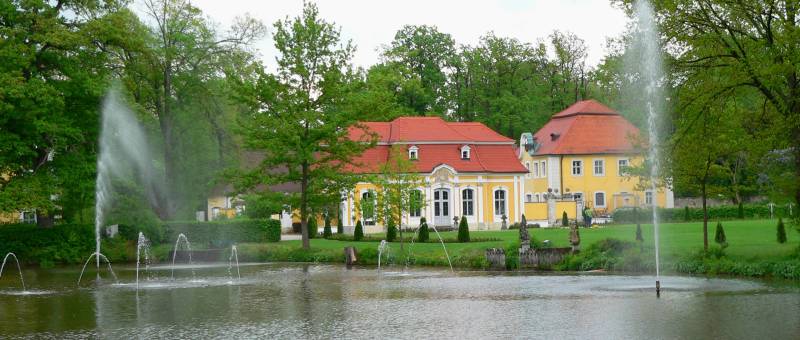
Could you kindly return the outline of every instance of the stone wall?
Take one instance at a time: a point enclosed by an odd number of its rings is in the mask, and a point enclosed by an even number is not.
[[[568,248],[542,248],[538,249],[532,248],[525,251],[521,250],[519,256],[520,268],[526,267],[531,268],[549,268],[556,264],[562,262],[567,255],[571,254],[572,248],[566,247]]]
[[[490,268],[495,269],[506,269],[506,257],[504,249],[500,248],[491,248],[485,250],[485,256],[490,265]]]

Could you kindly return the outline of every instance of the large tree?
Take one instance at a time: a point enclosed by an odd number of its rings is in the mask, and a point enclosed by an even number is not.
[[[402,219],[405,214],[413,210],[420,210],[424,205],[424,197],[418,188],[425,184],[423,179],[416,171],[416,165],[408,158],[407,148],[395,144],[390,150],[387,162],[381,165],[380,172],[373,181],[378,185],[377,198],[377,217],[385,226],[396,225],[400,228],[400,248],[403,249],[402,225]]]
[[[92,204],[98,113],[98,109],[113,69],[113,62],[106,50],[124,43],[119,24],[132,16],[118,1],[65,1],[6,1],[0,4],[0,117],[0,204],[4,211],[21,210],[36,210],[41,225],[50,225],[54,214],[61,213],[66,220],[81,221],[81,211]]]
[[[670,53],[676,58],[675,67],[679,80],[704,81],[703,91],[712,94],[722,94],[734,89],[751,89],[761,97],[765,109],[778,114],[770,121],[777,134],[786,133],[785,146],[794,155],[795,171],[793,182],[800,183],[800,38],[800,19],[798,15],[800,0],[734,1],[711,0],[660,0],[653,3]],[[796,190],[793,195],[796,202],[800,202],[800,191]],[[627,6],[632,1],[623,1]]]
[[[273,37],[278,54],[276,58],[278,67],[276,74],[268,74],[262,69],[255,84],[242,83],[243,91],[250,94],[250,102],[253,112],[245,120],[242,129],[245,147],[263,152],[265,158],[255,169],[245,174],[239,184],[240,190],[262,184],[299,183],[301,192],[289,197],[293,207],[300,211],[303,248],[310,248],[307,222],[310,212],[323,210],[334,202],[338,203],[342,194],[352,183],[344,171],[353,158],[372,144],[373,135],[367,132],[361,140],[350,140],[349,129],[357,124],[357,116],[344,110],[349,87],[347,83],[352,76],[350,61],[354,49],[350,43],[341,41],[339,28],[321,19],[316,5],[306,2],[301,15],[292,19],[286,18],[275,23]]]

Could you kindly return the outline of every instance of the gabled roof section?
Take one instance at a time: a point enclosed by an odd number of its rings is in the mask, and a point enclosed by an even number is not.
[[[619,115],[619,113],[599,102],[590,98],[589,100],[578,101],[562,111],[554,115],[553,118],[559,118],[573,116],[581,114],[584,115]]]
[[[552,117],[550,121],[534,135],[538,148],[535,154],[540,155],[612,154],[622,154],[635,152],[634,141],[639,138],[640,130],[614,110],[594,100],[584,100],[576,103]]]
[[[357,140],[363,138],[368,131],[377,134],[379,144],[411,143],[419,144],[432,143],[459,143],[463,144],[490,143],[512,144],[514,140],[504,137],[481,123],[473,122],[447,122],[439,117],[400,117],[390,122],[361,122],[362,128],[354,127],[349,130],[350,139]]]

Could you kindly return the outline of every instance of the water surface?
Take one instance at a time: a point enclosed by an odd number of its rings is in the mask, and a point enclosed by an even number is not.
[[[530,273],[451,272],[439,270],[390,267],[380,272],[372,268],[348,269],[342,266],[297,264],[246,264],[241,267],[242,280],[232,279],[226,264],[197,266],[193,272],[185,265],[175,271],[176,280],[169,280],[171,267],[155,267],[141,282],[137,293],[133,267],[115,267],[120,283],[104,278],[97,282],[95,272],[88,273],[80,287],[75,284],[79,273],[77,268],[24,269],[26,283],[31,292],[20,296],[18,280],[11,275],[0,278],[0,337],[63,338],[376,338],[502,338],[661,339],[738,338],[791,339],[800,336],[800,289],[794,285],[769,283],[764,281],[668,277],[662,279],[665,291],[661,299],[656,299],[652,290],[653,278],[594,274],[557,275]]]

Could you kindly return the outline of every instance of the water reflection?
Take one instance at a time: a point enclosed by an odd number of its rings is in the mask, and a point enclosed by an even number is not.
[[[144,289],[135,290],[135,271],[124,268],[119,269],[121,285],[105,282],[81,288],[74,288],[75,269],[28,270],[31,287],[53,292],[47,295],[20,296],[0,294],[0,336],[129,338],[133,337],[207,338],[212,337],[370,338],[503,337],[570,338],[748,338],[758,337],[791,338],[800,333],[800,291],[797,287],[755,281],[664,277],[665,292],[661,299],[655,299],[651,286],[652,277],[597,275],[545,275],[530,273],[451,272],[432,270],[402,270],[390,267],[383,271],[361,268],[348,269],[338,266],[298,264],[294,265],[242,265],[242,280],[230,280],[226,266],[208,266],[197,269],[197,282],[193,282],[190,274],[170,281],[168,269],[161,271],[161,278],[139,282]],[[0,291],[10,291],[14,284],[1,280]]]

